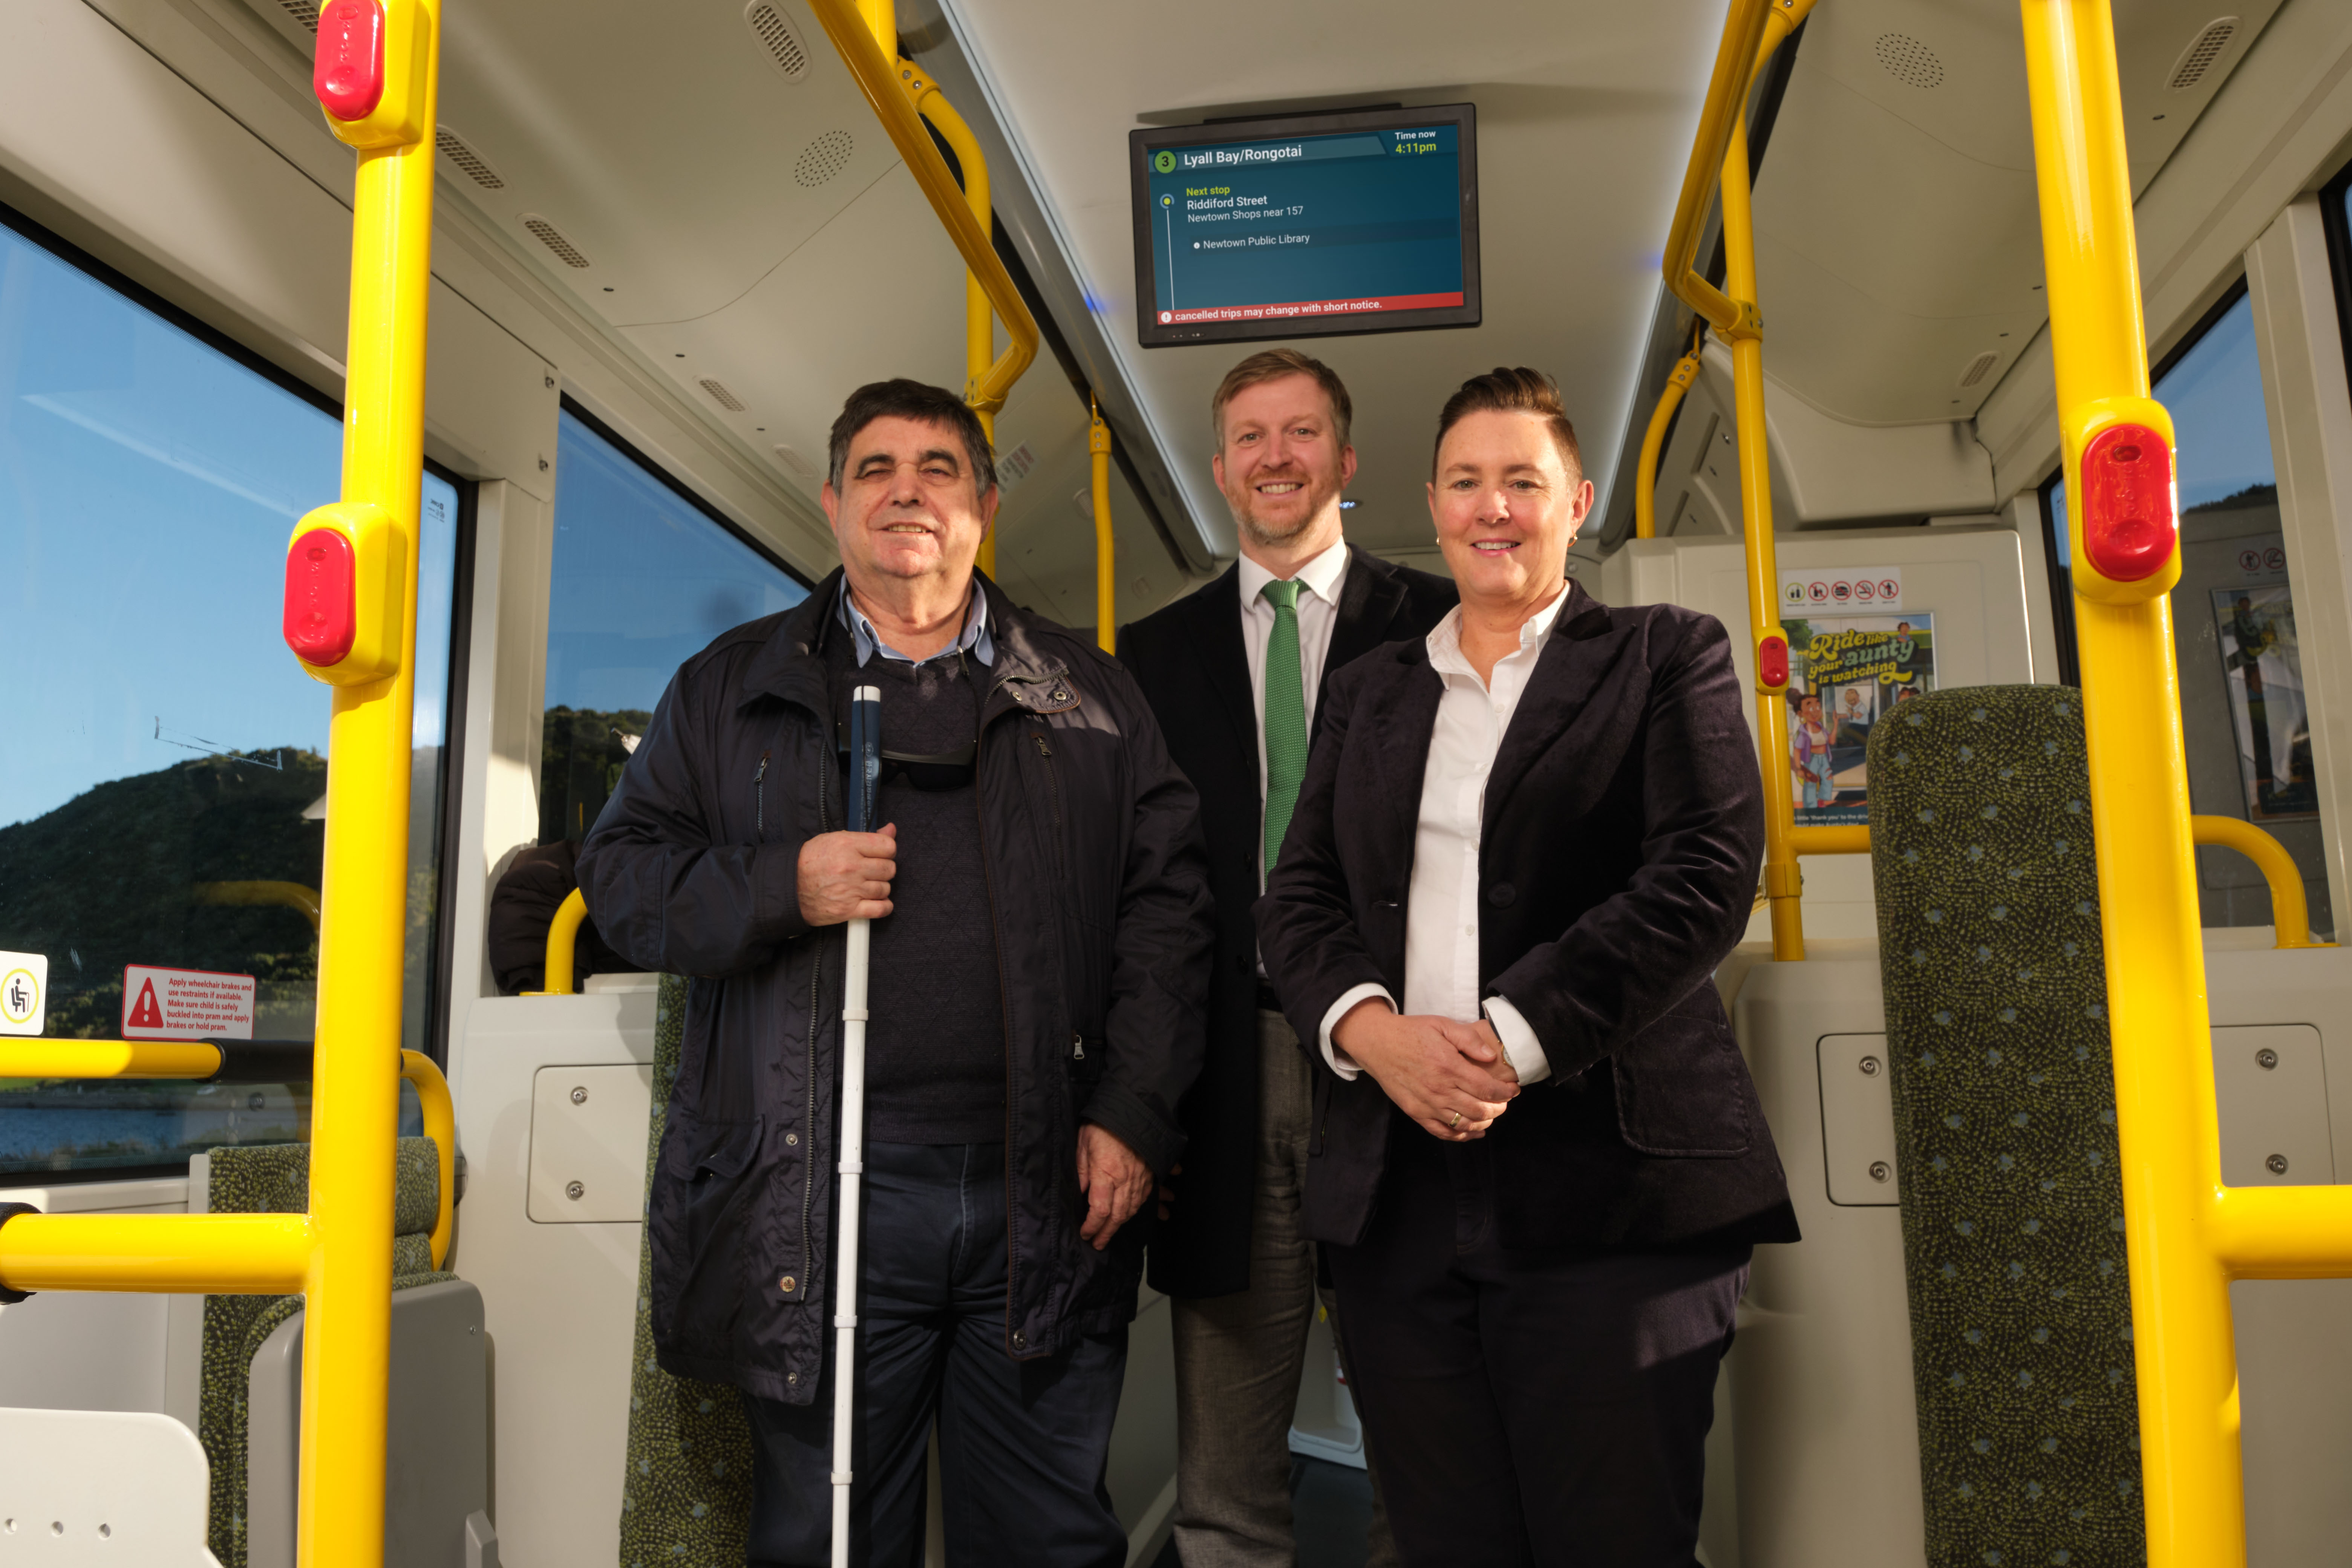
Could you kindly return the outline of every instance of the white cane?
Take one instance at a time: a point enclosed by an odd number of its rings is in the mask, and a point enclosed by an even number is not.
[[[861,918],[848,921],[840,1077],[839,1214],[834,1285],[835,1342],[835,1357],[832,1542],[832,1568],[849,1568],[855,1363],[865,1097],[866,1010],[871,921]],[[874,832],[879,771],[879,689],[863,685],[853,691],[850,727],[851,772],[847,795],[848,828],[854,832]]]

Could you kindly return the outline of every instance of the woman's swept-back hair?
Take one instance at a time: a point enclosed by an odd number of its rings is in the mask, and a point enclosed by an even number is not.
[[[1572,424],[1565,413],[1556,382],[1549,375],[1528,367],[1500,367],[1465,381],[1444,405],[1433,453],[1433,479],[1444,437],[1454,426],[1473,413],[1507,412],[1535,414],[1544,418],[1571,476],[1580,482],[1583,477],[1580,446]]]

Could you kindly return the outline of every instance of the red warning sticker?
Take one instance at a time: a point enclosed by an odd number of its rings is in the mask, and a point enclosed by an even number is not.
[[[132,964],[124,969],[122,1035],[126,1038],[186,1039],[210,1037],[253,1038],[257,983],[253,976]]]

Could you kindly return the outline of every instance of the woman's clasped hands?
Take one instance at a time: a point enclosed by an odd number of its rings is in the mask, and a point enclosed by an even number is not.
[[[1399,1015],[1384,997],[1358,1003],[1332,1029],[1334,1047],[1375,1079],[1391,1100],[1432,1135],[1451,1142],[1480,1139],[1521,1090],[1515,1072],[1491,1025],[1423,1015]]]

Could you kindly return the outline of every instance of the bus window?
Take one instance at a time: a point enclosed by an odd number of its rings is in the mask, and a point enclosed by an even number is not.
[[[629,751],[678,666],[727,629],[801,603],[808,588],[796,575],[729,527],[581,411],[567,404],[561,416],[541,790],[541,844],[578,841],[601,811]]]
[[[2253,821],[2285,845],[2304,872],[2315,931],[2331,929],[2303,670],[2250,298],[2241,281],[2156,369],[2153,394],[2171,410],[2176,426],[2183,574],[2171,601],[2192,810]],[[2206,926],[2265,925],[2271,920],[2268,889],[2256,868],[2231,850],[2199,850],[2202,921]],[[2054,480],[2046,489],[2058,561],[2066,548],[2063,484]]]
[[[330,694],[298,668],[280,637],[282,558],[295,520],[340,489],[340,416],[12,215],[0,211],[0,662],[8,674],[6,764],[0,782],[0,950],[45,955],[49,983],[44,1033],[59,1037],[230,1036],[286,1042],[313,1038]],[[284,1142],[307,1136],[309,1087],[0,1081],[0,1181],[38,1172],[42,1180],[183,1170],[190,1153],[224,1142]],[[412,1047],[427,1044],[438,905],[436,877],[459,490],[440,475],[424,478],[405,1036]]]

